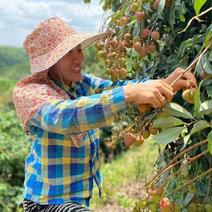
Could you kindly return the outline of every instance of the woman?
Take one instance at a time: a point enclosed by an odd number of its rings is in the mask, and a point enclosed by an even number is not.
[[[13,92],[13,98],[17,114],[26,133],[31,141],[31,151],[26,159],[25,168],[24,197],[23,207],[25,211],[89,211],[88,207],[92,195],[93,183],[95,182],[99,189],[99,193],[101,196],[101,176],[99,170],[99,128],[110,125],[114,119],[114,114],[125,110],[128,104],[150,104],[156,108],[162,107],[167,101],[171,101],[176,90],[197,85],[193,74],[189,73],[184,74],[184,77],[176,83],[174,87],[170,86],[171,82],[178,77],[183,70],[179,68],[166,78],[161,80],[119,81],[113,83],[109,80],[104,80],[81,72],[84,57],[82,51],[82,49],[97,40],[105,37],[107,33],[92,34],[84,33],[78,33],[58,17],[54,17],[39,24],[27,37],[24,43],[24,47],[29,57],[32,75],[28,76],[24,79],[18,82]]]

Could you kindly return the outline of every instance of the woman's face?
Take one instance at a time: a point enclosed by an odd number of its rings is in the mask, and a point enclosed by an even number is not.
[[[60,59],[58,62],[58,65],[57,64],[53,65],[50,70],[50,75],[54,78],[61,81],[60,78],[58,70],[58,66],[59,65],[61,75],[63,80],[66,85],[68,85],[72,82],[78,82],[81,80],[82,76],[81,72],[82,68],[82,64],[84,60],[84,56],[80,45],[79,45],[73,49]]]

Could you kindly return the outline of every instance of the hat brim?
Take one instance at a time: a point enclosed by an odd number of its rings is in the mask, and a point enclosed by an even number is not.
[[[38,57],[29,58],[31,67],[30,69],[31,73],[37,73],[48,69],[56,63],[65,55],[72,49],[81,44],[81,48],[83,49],[94,42],[107,36],[109,34],[105,32],[103,33],[98,33],[94,34],[90,33],[79,33],[72,35],[68,37],[62,42],[55,47],[55,48],[48,52],[44,54],[37,56]]]

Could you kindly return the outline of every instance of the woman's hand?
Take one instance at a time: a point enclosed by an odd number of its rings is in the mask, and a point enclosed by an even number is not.
[[[166,103],[167,101],[171,101],[173,97],[175,92],[184,88],[189,88],[198,86],[197,85],[196,80],[194,76],[191,72],[188,71],[184,73],[180,79],[172,86],[171,85],[184,71],[184,69],[180,68],[176,68],[169,76],[164,79],[158,80],[153,80],[150,82],[145,83],[129,84],[125,86],[124,85],[125,98],[127,103],[146,104],[150,104],[152,107],[157,108],[163,107]]]
[[[153,106],[151,107],[157,108],[161,107],[165,105],[167,101],[171,101],[173,97],[174,93],[173,92],[173,88],[167,84],[167,83],[162,80],[153,80],[150,82],[145,83],[129,84],[125,86],[124,85],[125,98],[127,103],[145,104],[149,104]]]
[[[197,86],[197,85],[195,77],[190,71],[188,71],[183,74],[183,76],[172,86],[174,90],[174,91],[178,91],[184,88],[198,87]],[[171,85],[173,81],[179,77],[184,71],[184,69],[180,68],[176,68],[169,76],[162,80],[166,83],[170,85]]]

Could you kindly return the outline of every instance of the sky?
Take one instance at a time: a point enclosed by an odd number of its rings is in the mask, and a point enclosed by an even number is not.
[[[81,0],[0,0],[0,45],[9,46],[22,47],[23,42],[25,38],[33,29],[40,22],[46,19],[56,16],[60,17],[77,31],[80,32],[99,32],[101,20],[103,13],[101,5],[99,5],[99,0],[92,0],[90,4],[86,4]]]

